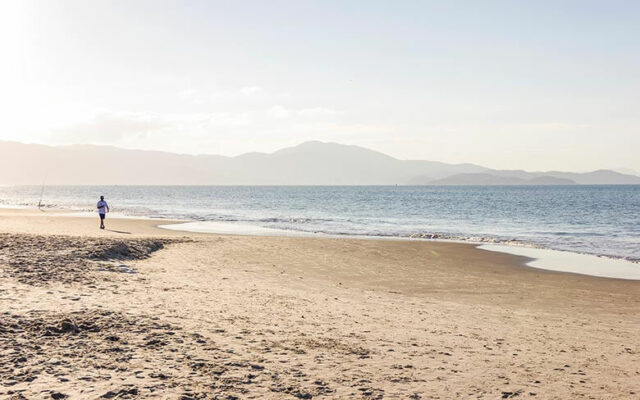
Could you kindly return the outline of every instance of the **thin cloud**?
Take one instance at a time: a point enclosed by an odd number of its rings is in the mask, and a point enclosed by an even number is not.
[[[244,95],[249,96],[258,94],[262,92],[262,88],[259,86],[248,86],[240,89],[240,93]]]
[[[301,134],[326,134],[327,128],[339,122],[334,118],[342,113],[326,107],[316,107],[295,109],[276,105],[257,109],[253,111],[233,111],[174,113],[153,113],[102,111],[97,112],[87,119],[60,126],[50,130],[48,142],[55,144],[73,144],[77,143],[148,147],[152,142],[155,148],[174,149],[178,146],[184,151],[192,152],[194,148],[202,151],[201,146],[214,140],[252,136],[279,135],[285,134],[297,136]]]
[[[302,108],[298,109],[288,108],[281,105],[275,105],[268,109],[267,115],[273,118],[279,119],[283,119],[295,117],[300,117],[310,119],[325,119],[337,116],[341,114],[339,111],[328,108],[322,107]]]
[[[98,114],[88,120],[64,127],[56,128],[53,131],[54,136],[61,142],[78,143],[118,143],[124,139],[139,138],[143,138],[153,132],[171,127],[167,122],[148,114],[122,113],[111,113],[107,112]]]

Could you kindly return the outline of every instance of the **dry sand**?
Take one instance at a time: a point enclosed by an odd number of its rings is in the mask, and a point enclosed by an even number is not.
[[[157,220],[107,220],[108,231],[97,230],[98,219],[63,217],[31,211],[0,210],[0,399],[91,399],[112,398],[203,399],[286,398],[447,399],[461,398],[620,399],[640,398],[640,282],[598,278],[525,268],[521,257],[479,250],[467,244],[404,241],[228,236],[174,232],[156,228]]]

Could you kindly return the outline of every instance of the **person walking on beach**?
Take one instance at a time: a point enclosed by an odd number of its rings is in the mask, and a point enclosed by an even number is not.
[[[100,196],[100,201],[97,202],[97,207],[100,219],[100,229],[105,229],[104,222],[105,216],[106,218],[106,213],[109,212],[109,207],[106,201],[104,201],[104,196]]]

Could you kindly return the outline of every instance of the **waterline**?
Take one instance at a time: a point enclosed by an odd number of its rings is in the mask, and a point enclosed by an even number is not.
[[[526,263],[527,266],[540,269],[601,277],[631,280],[640,280],[640,263],[636,263],[631,261],[587,254],[581,254],[572,252],[547,249],[520,247],[490,244],[484,244],[477,247],[483,250],[506,253],[531,258],[532,260]]]

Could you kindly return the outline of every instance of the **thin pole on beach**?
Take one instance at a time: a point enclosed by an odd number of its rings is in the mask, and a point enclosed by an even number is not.
[[[45,182],[43,179],[43,184],[42,184],[40,197],[38,205],[38,209],[40,210],[42,205],[43,196],[44,192]]]

